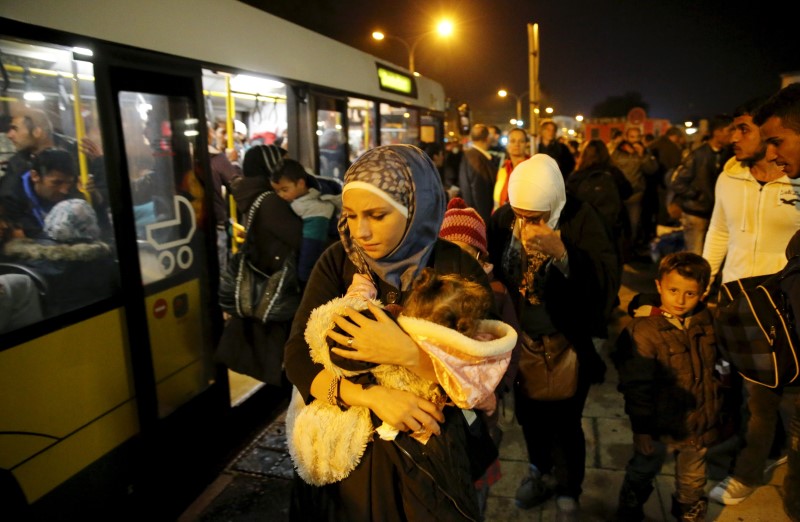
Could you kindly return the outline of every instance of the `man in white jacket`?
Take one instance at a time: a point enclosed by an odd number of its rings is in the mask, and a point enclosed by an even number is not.
[[[786,265],[785,249],[790,238],[800,227],[800,205],[797,200],[800,189],[800,179],[790,179],[780,167],[766,159],[766,145],[762,139],[758,126],[753,123],[752,116],[761,99],[749,102],[736,109],[734,120],[734,129],[732,140],[735,155],[726,164],[715,185],[715,203],[702,254],[711,265],[712,281],[722,267],[722,282],[777,272]]]
[[[711,265],[713,279],[722,266],[722,282],[778,272],[786,265],[786,245],[800,226],[800,179],[790,179],[781,167],[766,157],[766,143],[753,119],[755,111],[764,99],[757,99],[740,106],[734,113],[734,128],[732,139],[735,157],[727,162],[715,185],[715,203],[702,255]],[[794,395],[748,382],[744,383],[749,419],[744,420],[744,445],[736,457],[732,475],[728,476],[709,493],[712,500],[732,506],[744,500],[763,482],[764,466],[772,446],[779,411],[791,409]]]

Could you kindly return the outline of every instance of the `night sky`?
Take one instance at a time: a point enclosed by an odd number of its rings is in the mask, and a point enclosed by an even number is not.
[[[527,23],[539,23],[541,101],[556,108],[556,114],[590,116],[593,107],[609,98],[637,91],[648,106],[648,116],[680,122],[732,111],[738,104],[758,95],[772,94],[780,88],[780,74],[800,71],[800,41],[797,23],[789,13],[797,8],[797,2],[766,2],[662,0],[495,0],[392,0],[247,0],[249,4],[407,68],[409,51],[398,41],[375,42],[370,35],[375,28],[413,42],[417,36],[434,28],[437,20],[446,14],[455,24],[455,35],[447,42],[431,34],[420,41],[415,52],[416,70],[441,82],[454,104],[469,102],[475,121],[504,122],[515,115],[514,97],[502,99],[495,94],[500,87],[520,95],[528,90]]]

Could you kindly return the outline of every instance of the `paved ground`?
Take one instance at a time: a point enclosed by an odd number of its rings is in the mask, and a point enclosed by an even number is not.
[[[184,513],[178,522],[221,522],[286,521],[292,467],[286,448],[282,416],[269,424],[248,449],[242,452],[194,504]],[[624,475],[624,468],[632,450],[629,423],[624,413],[622,396],[616,389],[617,375],[610,363],[606,383],[592,387],[585,410],[583,422],[587,441],[586,476],[581,504],[582,521],[588,522],[613,520],[619,488]],[[506,414],[501,421],[504,432],[501,454],[502,478],[491,490],[487,508],[486,522],[531,521],[553,521],[555,516],[555,505],[553,499],[532,510],[519,510],[514,504],[514,493],[527,468],[527,459],[521,431],[512,417],[513,405],[506,405]],[[725,522],[778,522],[789,521],[782,509],[782,483],[786,465],[775,467],[767,476],[768,484],[758,489],[749,499],[737,506],[725,507],[711,503],[707,519]],[[674,477],[674,464],[668,460],[657,480],[657,487],[644,509],[648,521],[668,521],[673,519],[669,514]],[[625,310],[630,299],[636,292],[653,291],[654,265],[643,263],[626,266],[620,298],[620,309]],[[725,476],[731,453],[732,440],[710,450],[709,489]],[[621,312],[610,329],[613,336],[630,319]],[[605,357],[608,350],[607,346],[602,350]]]

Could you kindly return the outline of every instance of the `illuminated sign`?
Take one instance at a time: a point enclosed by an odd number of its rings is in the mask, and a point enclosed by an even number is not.
[[[416,82],[413,76],[404,72],[384,66],[385,65],[377,64],[377,69],[380,88],[385,91],[415,97],[417,96]]]

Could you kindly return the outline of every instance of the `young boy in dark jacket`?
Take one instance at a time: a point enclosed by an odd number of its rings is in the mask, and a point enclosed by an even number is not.
[[[632,320],[618,339],[615,360],[619,375],[618,389],[624,394],[626,412],[630,417],[634,443],[634,454],[628,464],[620,495],[617,516],[620,521],[643,521],[643,506],[653,489],[653,480],[661,468],[669,451],[676,457],[675,488],[672,513],[678,521],[704,521],[707,505],[704,490],[706,482],[706,451],[716,438],[720,407],[719,382],[714,373],[717,351],[711,314],[700,300],[710,279],[710,265],[701,256],[688,252],[667,254],[660,262],[656,286],[660,299],[660,306],[644,306],[637,309]]]

